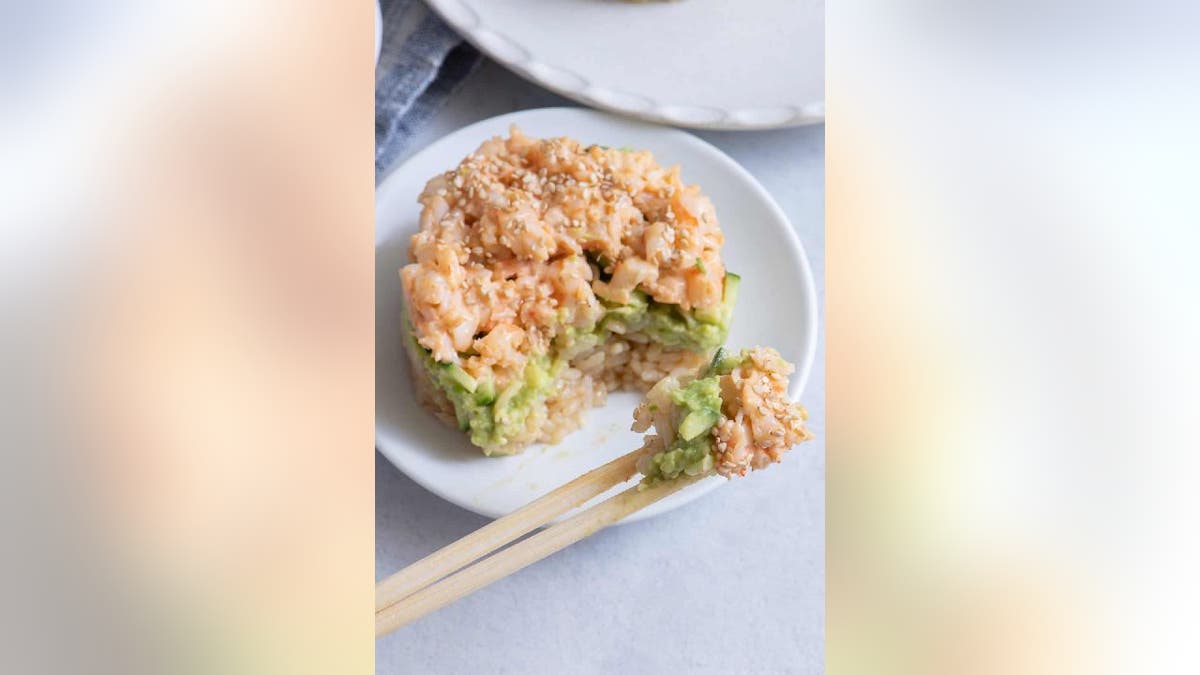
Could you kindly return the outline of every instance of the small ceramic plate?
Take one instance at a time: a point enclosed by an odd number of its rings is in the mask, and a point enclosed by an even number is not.
[[[414,400],[402,344],[402,294],[397,270],[406,263],[409,238],[416,232],[420,207],[416,201],[428,178],[452,168],[487,138],[506,134],[513,123],[533,137],[570,136],[584,143],[650,149],[663,166],[681,164],[683,181],[699,184],[713,202],[726,239],[723,255],[727,268],[743,277],[727,346],[738,348],[757,345],[773,346],[798,367],[792,379],[792,397],[799,397],[813,361],[816,339],[816,300],[811,271],[801,243],[785,215],[757,181],[727,155],[690,134],[583,109],[553,108],[517,112],[482,121],[450,134],[412,157],[384,180],[376,194],[376,444],[379,451],[417,483],[454,504],[491,518],[502,516],[591,469],[641,446],[641,435],[629,431],[638,394],[610,393],[606,406],[590,411],[585,426],[554,446],[536,445],[513,457],[486,457],[459,432],[440,424]],[[650,517],[682,505],[721,485],[725,479],[710,478],[634,514],[629,521]]]
[[[476,47],[501,64],[533,82],[586,105],[675,126],[729,129],[763,129],[821,122],[824,118],[824,0],[688,0],[634,3],[611,0],[428,0],[429,5]]]

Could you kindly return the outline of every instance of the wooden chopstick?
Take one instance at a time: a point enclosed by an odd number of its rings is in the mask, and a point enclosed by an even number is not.
[[[498,519],[474,532],[405,568],[376,584],[376,612],[380,611],[477,559],[511,542],[573,508],[627,480],[636,472],[636,462],[642,451],[638,450],[617,458],[569,482],[510,514]]]
[[[552,554],[614,523],[636,511],[706,477],[702,475],[693,477],[685,476],[642,490],[635,486],[564,521],[498,552],[377,612],[376,617],[376,637],[382,636]]]

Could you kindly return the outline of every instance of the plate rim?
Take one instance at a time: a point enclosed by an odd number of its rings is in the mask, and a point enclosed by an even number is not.
[[[427,6],[473,46],[493,60],[525,79],[562,96],[591,107],[647,121],[688,128],[723,130],[767,130],[817,124],[825,122],[825,99],[788,106],[793,109],[793,115],[781,121],[771,121],[778,106],[740,108],[728,110],[709,107],[697,108],[684,102],[674,103],[655,101],[650,108],[643,110],[622,107],[609,102],[624,97],[646,98],[641,94],[635,94],[618,89],[593,85],[576,88],[550,81],[536,72],[540,69],[549,69],[572,76],[573,80],[586,82],[586,78],[561,66],[546,63],[531,57],[521,61],[510,58],[480,36],[482,30],[515,43],[494,30],[486,29],[473,9],[460,0],[426,0]],[[699,121],[687,118],[690,113],[699,110],[705,113],[714,109],[723,114],[721,118],[711,121]],[[587,93],[588,88],[612,95],[606,100]]]
[[[375,7],[375,64],[377,67],[381,56],[382,43],[383,41],[383,22],[381,4],[376,0]]]
[[[800,262],[801,273],[806,283],[803,310],[808,328],[803,338],[806,344],[789,387],[789,398],[798,402],[807,385],[815,359],[819,328],[815,279],[806,250],[791,220],[766,189],[751,173],[718,147],[684,130],[659,126],[591,109],[565,106],[552,106],[514,111],[483,119],[449,132],[394,166],[375,188],[376,196],[388,186],[403,167],[424,157],[427,153],[434,154],[453,137],[472,132],[485,125],[501,123],[516,123],[516,118],[532,115],[575,115],[622,123],[654,127],[655,132],[677,137],[681,141],[701,148],[744,180],[773,215],[785,224],[786,238]],[[374,448],[404,475],[427,491],[458,507],[487,518],[493,519],[506,515],[453,497],[405,466],[405,462],[380,443],[380,428],[377,408],[374,432]],[[688,499],[679,503],[664,513],[686,505],[726,483],[726,479],[714,475],[678,493],[690,495]],[[660,514],[647,514],[646,508],[618,521],[617,525],[632,523]]]

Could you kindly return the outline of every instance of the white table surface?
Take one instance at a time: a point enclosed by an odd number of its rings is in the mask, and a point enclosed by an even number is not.
[[[698,501],[651,520],[606,530],[376,642],[376,671],[382,675],[625,673],[818,673],[824,670],[825,563],[824,494],[824,306],[820,307],[820,339],[813,371],[802,396],[816,439],[795,449],[782,464],[724,486]],[[761,132],[695,132],[737,160],[762,182],[788,215],[808,252],[822,303],[824,296],[824,126]],[[376,577],[383,577],[479,527],[487,521],[425,491],[376,454]],[[514,110],[574,104],[485,61],[414,141],[407,154],[468,123]]]

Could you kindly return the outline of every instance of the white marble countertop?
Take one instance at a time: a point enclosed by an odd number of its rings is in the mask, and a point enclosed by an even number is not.
[[[684,507],[651,520],[604,531],[376,642],[376,671],[384,675],[624,673],[817,673],[824,672],[825,560],[824,306],[820,307],[820,339],[812,375],[802,396],[816,439],[797,448],[780,466],[726,486]],[[824,298],[824,127],[815,126],[764,132],[694,132],[740,162],[767,188],[790,218],[810,257],[820,298]],[[445,502],[421,488],[376,454],[376,576],[383,577],[483,525],[486,519]],[[413,142],[409,155],[449,132],[480,119],[525,108],[574,104],[485,61]]]

